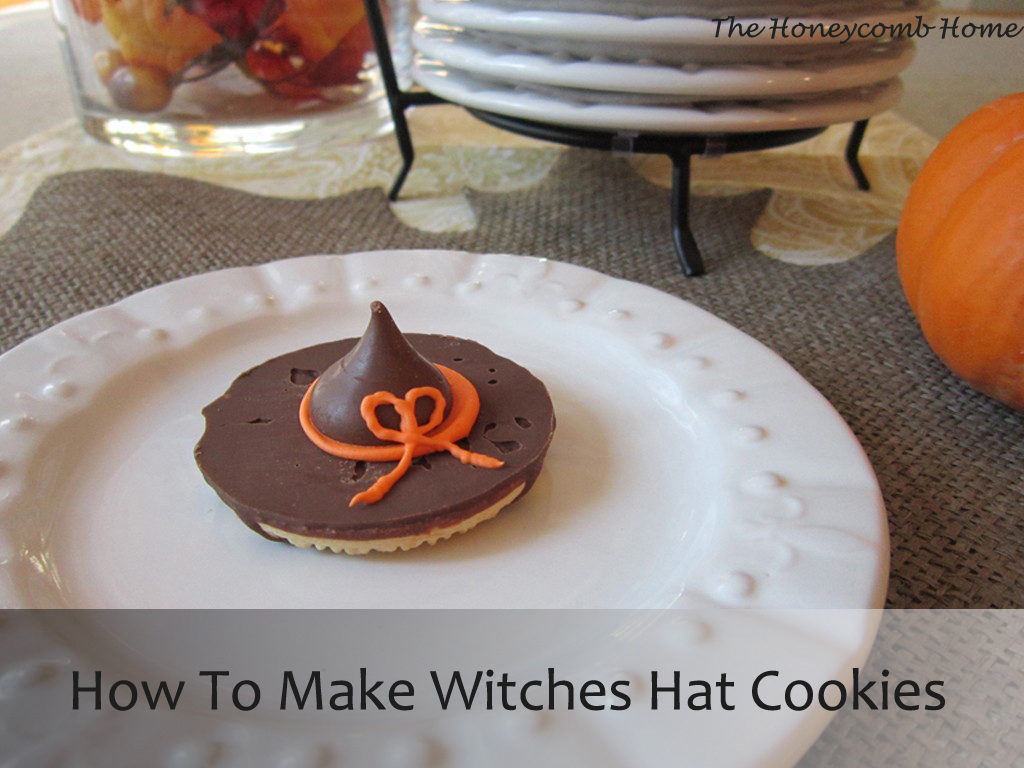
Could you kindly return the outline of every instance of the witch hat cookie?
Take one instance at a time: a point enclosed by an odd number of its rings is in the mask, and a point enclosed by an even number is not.
[[[449,336],[401,333],[383,304],[374,302],[364,337],[309,347],[274,358],[239,376],[225,394],[205,408],[206,430],[194,453],[207,482],[250,528],[266,537],[300,546],[356,554],[409,549],[463,532],[490,518],[531,488],[539,473],[556,424],[546,387],[524,368],[473,341]]]

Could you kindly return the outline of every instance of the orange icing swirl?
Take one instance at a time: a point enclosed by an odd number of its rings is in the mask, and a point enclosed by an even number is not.
[[[444,420],[445,398],[436,387],[419,387],[410,389],[403,399],[388,391],[379,391],[365,396],[360,405],[360,413],[371,433],[380,439],[398,443],[394,445],[365,446],[337,441],[321,433],[312,422],[309,415],[309,402],[316,380],[307,390],[299,406],[299,422],[306,436],[321,450],[340,458],[371,461],[398,461],[397,466],[364,491],[357,494],[350,500],[349,506],[379,501],[407,471],[414,457],[442,451],[449,452],[463,463],[484,468],[499,468],[505,464],[501,460],[460,448],[455,442],[470,434],[479,413],[480,401],[476,389],[468,379],[450,368],[434,364],[450,384],[453,403],[448,418]],[[399,415],[400,425],[397,430],[384,427],[378,420],[377,409],[383,405],[391,405]],[[434,400],[434,408],[426,423],[419,425],[415,413],[415,405],[422,396]]]

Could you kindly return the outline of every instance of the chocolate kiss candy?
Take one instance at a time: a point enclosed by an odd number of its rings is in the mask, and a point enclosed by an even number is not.
[[[321,374],[310,397],[310,421],[321,433],[340,442],[363,445],[387,444],[371,433],[360,413],[360,406],[364,397],[379,391],[388,391],[402,399],[411,388],[430,386],[440,391],[446,402],[445,415],[451,410],[451,392],[447,380],[435,366],[416,351],[405,338],[382,303],[376,301],[371,304],[370,321],[361,339],[351,351]],[[377,412],[380,423],[389,429],[399,429],[400,421],[397,412],[390,406],[383,406]],[[426,423],[435,407],[432,398],[419,398],[415,410],[418,423]]]

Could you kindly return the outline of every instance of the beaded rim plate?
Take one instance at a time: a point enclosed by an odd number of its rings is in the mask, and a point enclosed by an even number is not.
[[[701,606],[868,608],[882,604],[886,580],[888,531],[879,489],[865,455],[841,418],[817,392],[774,353],[717,318],[668,294],[560,262],[502,255],[400,251],[302,258],[199,275],[157,287],[57,325],[0,356],[0,607],[489,607],[643,608]],[[559,425],[541,477],[532,492],[486,525],[444,544],[389,558],[330,558],[267,541],[247,530],[203,482],[191,454],[203,428],[202,407],[220,395],[240,372],[287,350],[361,333],[371,300],[383,299],[403,329],[473,337],[531,369],[551,390]],[[468,563],[487,564],[470,584],[461,577]],[[261,575],[271,569],[283,575],[270,586]]]
[[[0,648],[5,672],[0,681],[0,757],[31,754],[52,764],[128,764],[203,766],[468,765],[498,751],[522,764],[563,764],[567,754],[597,768],[635,768],[667,764],[683,752],[697,762],[745,768],[789,768],[799,759],[832,717],[817,706],[802,712],[741,711],[698,718],[666,708],[656,713],[528,712],[403,719],[368,739],[364,721],[326,712],[297,729],[295,720],[221,712],[202,715],[68,711],[69,671],[134,652],[168,672],[190,647],[189,675],[211,663],[212,643],[242,672],[257,638],[295,662],[295,646],[318,639],[329,669],[351,650],[359,663],[414,658],[387,650],[408,640],[413,616],[492,629],[493,639],[459,662],[489,664],[505,659],[503,641],[561,668],[572,661],[597,678],[630,680],[634,697],[651,697],[642,680],[653,668],[725,673],[748,684],[760,670],[781,669],[785,679],[846,680],[868,653],[887,585],[888,526],[876,479],[859,445],[833,407],[775,353],[716,317],[666,293],[564,263],[536,258],[437,251],[396,251],[302,258],[210,273],[168,283],[61,323],[0,356],[0,607],[421,607],[600,608],[594,611],[513,611],[368,611],[393,629],[358,653],[335,633],[363,612],[316,611],[329,625],[317,633],[299,611],[271,611],[244,643],[217,633],[228,613],[245,621],[246,611],[22,611],[0,616]],[[470,533],[437,546],[392,556],[353,558],[300,550],[255,536],[203,485],[191,451],[203,427],[200,410],[241,371],[285,350],[361,332],[371,300],[382,299],[405,328],[475,337],[534,370],[551,390],[559,424],[542,476],[528,497]],[[544,620],[581,632],[596,620],[582,645],[545,650]],[[165,614],[174,631],[147,629]],[[65,623],[63,633],[36,624],[43,620]]]

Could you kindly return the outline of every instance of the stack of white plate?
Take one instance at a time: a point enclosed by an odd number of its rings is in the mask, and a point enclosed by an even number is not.
[[[716,0],[419,0],[422,17],[413,31],[415,80],[431,93],[463,106],[537,122],[595,130],[674,133],[749,132],[808,128],[864,119],[894,106],[900,95],[899,75],[914,58],[913,41],[907,36],[883,34],[894,25],[917,25],[919,16],[927,21],[934,0],[801,0],[720,2]],[[816,35],[771,35],[772,19],[787,20],[787,31],[803,25],[855,24],[870,37],[854,36],[845,42]],[[757,36],[729,35],[725,17],[734,17],[747,29],[752,21],[765,29]]]

